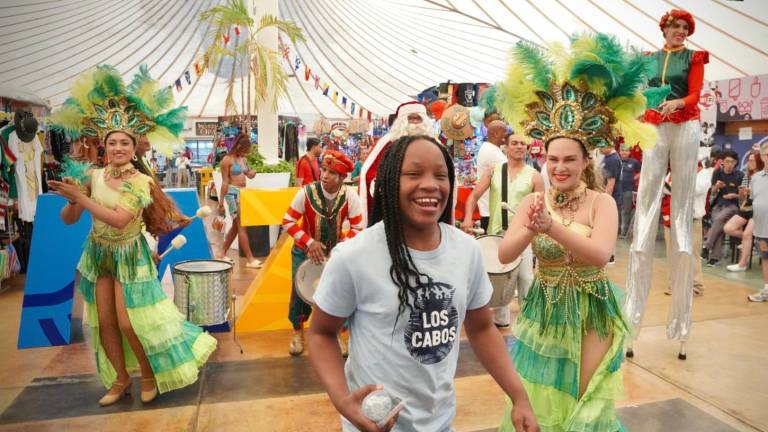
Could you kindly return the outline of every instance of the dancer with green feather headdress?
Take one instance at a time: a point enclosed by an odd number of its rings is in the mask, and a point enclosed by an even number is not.
[[[501,262],[512,262],[530,245],[538,260],[535,277],[516,320],[514,330],[517,340],[511,352],[542,432],[615,432],[624,430],[614,410],[614,401],[622,391],[620,367],[623,357],[623,343],[629,329],[620,308],[622,293],[607,277],[604,270],[615,245],[618,226],[618,214],[614,200],[602,191],[602,182],[595,171],[590,155],[595,149],[613,147],[615,138],[620,135],[647,148],[655,142],[655,128],[639,121],[647,102],[641,91],[650,69],[650,61],[639,52],[628,52],[613,36],[584,34],[572,37],[569,48],[555,44],[544,49],[520,42],[512,49],[512,60],[505,80],[497,85],[496,106],[512,126],[543,142],[547,152],[547,168],[551,186],[547,192],[530,194],[522,200],[499,249]],[[514,431],[510,418],[510,400],[500,431]]]
[[[162,290],[152,253],[143,234],[144,229],[156,237],[190,221],[163,192],[148,169],[136,156],[137,143],[145,136],[167,151],[178,141],[185,117],[186,107],[173,108],[171,93],[149,77],[146,67],[142,66],[133,81],[126,86],[120,74],[110,66],[99,66],[76,79],[71,96],[51,117],[52,127],[63,130],[73,138],[81,136],[97,137],[104,143],[109,163],[103,168],[93,168],[84,163],[67,160],[64,167],[64,181],[49,181],[50,189],[68,200],[60,215],[67,225],[77,222],[85,209],[92,215],[93,225],[77,268],[96,354],[96,367],[101,382],[109,390],[98,403],[103,406],[114,404],[131,390],[131,378],[127,370],[138,368],[141,372],[141,400],[145,403],[152,401],[158,394],[189,385],[196,382],[199,370],[217,346],[217,340],[186,320]]]

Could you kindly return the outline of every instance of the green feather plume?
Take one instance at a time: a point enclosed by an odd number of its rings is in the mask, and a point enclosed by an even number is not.
[[[654,61],[651,57],[646,56],[637,51],[628,61],[626,66],[611,94],[609,94],[609,98],[629,96],[634,94],[647,83],[648,77],[653,73]]]
[[[645,89],[643,93],[646,98],[646,107],[649,109],[656,109],[666,98],[671,92],[671,88],[669,84],[659,87],[650,87]]]
[[[497,85],[494,85],[487,88],[482,94],[478,102],[478,106],[484,109],[486,115],[497,112],[496,102],[498,91]]]
[[[132,94],[137,98],[141,100],[141,109],[150,117],[158,114],[173,104],[173,95],[169,87],[160,88],[159,83],[150,76],[148,68],[145,64],[139,67],[139,71],[133,78],[127,88],[128,92]]]
[[[154,122],[160,127],[163,127],[169,130],[172,134],[178,135],[182,132],[187,115],[187,106],[181,106],[183,107],[178,107],[161,114],[154,118]]]
[[[527,74],[529,79],[539,88],[544,89],[548,88],[550,82],[553,78],[552,63],[546,58],[542,49],[534,45],[520,41],[516,44],[512,51],[512,57],[514,62],[520,65]]]
[[[82,162],[74,160],[67,156],[64,156],[62,165],[61,178],[73,178],[77,184],[82,185],[87,183],[90,178],[90,171],[93,166],[90,162]]]
[[[500,113],[514,129],[520,128],[522,124],[528,120],[528,115],[526,109],[527,105],[538,100],[535,92],[543,89],[536,86],[529,76],[525,68],[518,64],[513,63],[508,66],[506,79],[497,85],[498,89],[497,92],[496,105]]]
[[[121,75],[114,67],[106,65],[99,65],[93,75],[94,87],[89,96],[91,102],[103,102],[105,99],[110,98],[125,96],[127,92]]]
[[[70,138],[78,138],[80,135],[80,130],[83,126],[81,120],[84,114],[82,110],[78,105],[73,104],[69,104],[65,103],[60,109],[55,111],[49,116],[48,121],[52,129],[65,132]]]

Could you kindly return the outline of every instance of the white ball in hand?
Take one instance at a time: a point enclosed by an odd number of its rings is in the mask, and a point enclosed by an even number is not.
[[[393,408],[393,402],[391,397],[385,390],[376,390],[365,397],[362,403],[362,409],[367,418],[375,422],[382,421]]]

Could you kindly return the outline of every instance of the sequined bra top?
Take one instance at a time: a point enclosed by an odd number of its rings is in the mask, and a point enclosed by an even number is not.
[[[563,300],[567,291],[573,289],[592,295],[602,299],[607,297],[609,290],[605,273],[603,268],[578,262],[556,241],[545,234],[540,234],[533,238],[532,249],[538,260],[538,265],[536,271],[536,278],[539,282],[549,303],[557,303]],[[593,227],[576,222],[571,222],[567,228],[585,237],[590,237]],[[563,218],[552,210],[549,200],[545,200],[553,220],[565,225]],[[590,205],[590,215],[592,210]]]
[[[134,216],[129,223],[121,229],[116,228],[106,223],[94,218],[90,237],[95,240],[110,243],[118,243],[134,239],[141,234],[143,224],[142,215],[142,209],[151,203],[149,185],[152,180],[149,176],[142,174],[124,180],[120,190],[115,189],[107,184],[105,176],[104,169],[94,169],[91,178],[91,196],[95,201],[104,206],[113,209],[118,206],[131,212]]]

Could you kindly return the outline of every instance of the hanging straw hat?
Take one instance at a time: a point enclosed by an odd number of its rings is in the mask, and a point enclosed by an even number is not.
[[[454,140],[463,140],[473,135],[473,129],[470,120],[470,113],[468,108],[458,104],[454,104],[446,109],[443,113],[441,120],[441,128],[444,135],[448,138]]]

